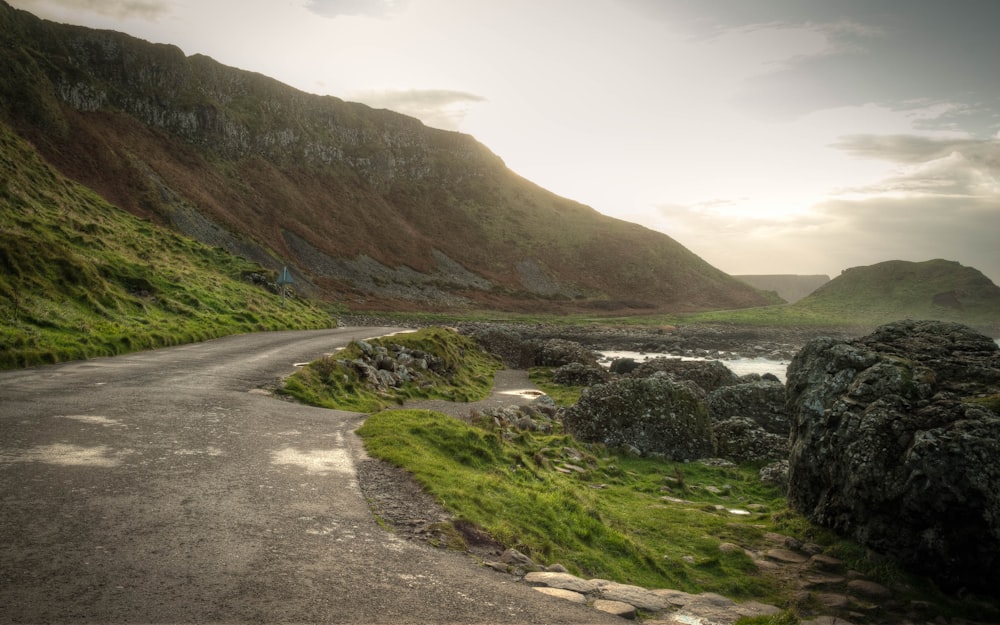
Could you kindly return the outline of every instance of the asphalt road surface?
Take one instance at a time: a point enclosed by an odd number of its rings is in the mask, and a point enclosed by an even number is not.
[[[354,432],[363,415],[314,408],[275,399],[260,390],[293,371],[295,363],[312,360],[353,340],[391,331],[385,328],[340,328],[332,330],[251,334],[155,351],[0,373],[0,622],[63,623],[613,623],[619,619],[540,594],[507,576],[478,565],[471,557],[400,539],[377,525],[359,490],[354,465],[365,453]]]

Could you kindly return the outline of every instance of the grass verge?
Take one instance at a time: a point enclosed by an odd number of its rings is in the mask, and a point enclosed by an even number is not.
[[[281,392],[310,404],[335,409],[363,412],[372,412],[413,399],[439,399],[462,402],[477,401],[487,397],[492,387],[494,374],[502,365],[499,360],[483,351],[472,339],[447,329],[432,327],[409,333],[371,340],[365,345],[355,341],[336,354],[310,363],[288,378]],[[365,366],[359,365],[368,350],[381,354],[383,363],[393,355],[405,352],[415,360],[430,364],[426,366],[409,365],[405,381],[394,387],[376,386],[369,383]],[[367,366],[388,366],[369,356]]]

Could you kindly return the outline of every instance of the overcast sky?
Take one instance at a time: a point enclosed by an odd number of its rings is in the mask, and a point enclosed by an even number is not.
[[[527,179],[605,213],[667,233],[720,269],[733,274],[781,273],[838,275],[845,268],[894,259],[921,261],[940,257],[976,267],[1000,285],[1000,0],[295,0],[7,0],[13,5],[52,20],[123,31],[154,42],[175,43],[188,54],[203,53],[225,64],[266,74],[307,92],[332,95],[416,116],[429,125],[472,134]]]

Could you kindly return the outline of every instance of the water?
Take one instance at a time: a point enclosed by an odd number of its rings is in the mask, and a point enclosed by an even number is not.
[[[609,368],[612,361],[621,358],[633,358],[636,362],[640,362],[659,357],[678,358],[682,360],[701,361],[718,360],[739,376],[754,373],[760,374],[771,373],[784,383],[786,379],[786,373],[790,360],[775,360],[764,358],[724,358],[680,357],[668,354],[656,353],[647,353],[628,351],[602,351],[601,355],[600,364]]]
[[[784,383],[786,379],[787,368],[790,364],[790,360],[776,360],[759,358],[716,358],[719,360],[737,375],[741,376],[752,373],[760,374],[771,373]],[[619,358],[631,358],[638,362],[643,362],[649,359],[660,357],[679,358],[669,354],[636,352],[630,351],[604,351],[599,363],[608,368],[612,361]],[[679,357],[683,360],[698,360],[702,361],[713,360],[709,358],[689,357]],[[1000,337],[994,340],[1000,348]]]

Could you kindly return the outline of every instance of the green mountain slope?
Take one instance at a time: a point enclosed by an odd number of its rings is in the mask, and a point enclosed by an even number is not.
[[[669,236],[601,215],[588,207],[553,194],[512,173],[499,158],[468,135],[427,128],[416,119],[354,103],[300,92],[259,74],[228,68],[204,56],[187,57],[177,47],[151,44],[122,34],[54,24],[0,2],[0,62],[8,73],[0,84],[0,115],[58,169],[117,206],[273,268],[286,264],[296,269],[306,293],[361,309],[469,307],[521,310],[683,311],[758,306],[769,302],[758,291],[712,267]]]
[[[949,320],[982,327],[1000,327],[1000,288],[979,271],[952,261],[937,259],[923,262],[889,261],[872,265],[847,269],[838,276],[789,308],[800,312],[862,323],[877,323],[904,318]]]
[[[331,325],[329,314],[293,297],[283,303],[279,296],[258,285],[275,279],[262,268],[220,249],[207,246],[117,209],[90,191],[70,181],[48,166],[28,144],[0,123],[0,367],[14,367],[118,353],[204,339],[240,332],[290,328],[317,328]]]

